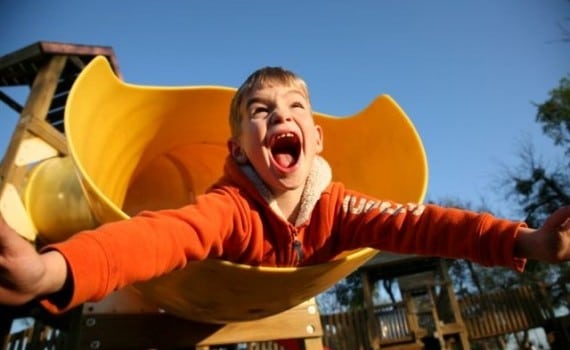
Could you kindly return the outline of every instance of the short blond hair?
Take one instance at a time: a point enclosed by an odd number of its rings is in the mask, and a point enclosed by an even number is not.
[[[306,83],[301,77],[294,73],[281,67],[264,67],[253,72],[238,89],[231,102],[229,118],[229,122],[231,131],[231,137],[238,137],[241,133],[241,121],[244,104],[247,97],[251,95],[253,91],[275,84],[298,87],[306,96],[309,100],[309,91]]]

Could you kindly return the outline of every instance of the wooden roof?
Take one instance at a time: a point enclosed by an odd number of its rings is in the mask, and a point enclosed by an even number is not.
[[[67,61],[63,71],[59,78],[58,84],[47,115],[46,120],[56,128],[61,129],[63,121],[63,112],[69,91],[78,75],[93,58],[100,55],[105,56],[110,62],[116,74],[120,76],[116,57],[112,48],[108,46],[94,46],[44,41],[40,41],[7,54],[0,57],[0,87],[31,86],[39,71],[53,56],[67,56]],[[21,112],[23,108],[19,103],[5,92],[0,90],[0,100],[17,112]]]
[[[30,85],[39,69],[51,56],[58,55],[63,55],[72,57],[70,67],[66,67],[68,76],[78,72],[92,59],[98,55],[106,56],[112,64],[117,74],[118,72],[118,66],[113,49],[107,46],[93,46],[63,43],[40,41],[0,57],[0,86],[7,86]]]
[[[393,278],[433,270],[438,268],[440,258],[414,255],[408,255],[385,252],[380,252],[373,258],[359,268],[359,270],[368,274],[371,280],[386,279]]]

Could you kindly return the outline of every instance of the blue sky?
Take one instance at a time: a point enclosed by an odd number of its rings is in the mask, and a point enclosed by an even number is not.
[[[518,164],[517,152],[523,142],[531,142],[547,161],[558,153],[534,121],[536,112],[533,102],[543,102],[562,77],[570,73],[570,43],[563,43],[560,23],[570,29],[570,2],[565,0],[492,0],[470,1],[443,0],[293,1],[284,2],[255,0],[167,1],[62,1],[0,0],[0,56],[41,40],[110,46],[114,48],[124,80],[138,84],[161,85],[217,85],[238,86],[251,71],[265,65],[281,65],[299,73],[310,85],[314,110],[338,116],[355,114],[380,94],[390,94],[409,115],[421,135],[428,157],[430,172],[428,198],[434,200],[452,197],[475,203],[485,197],[491,207],[509,213],[506,203],[494,187],[503,167]],[[2,105],[0,109],[0,151],[5,149],[17,118],[15,114]],[[327,143],[347,141],[326,139]]]

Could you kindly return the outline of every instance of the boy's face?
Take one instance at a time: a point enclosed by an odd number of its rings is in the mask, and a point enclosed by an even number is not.
[[[241,134],[236,138],[230,140],[231,151],[234,156],[241,152],[245,155],[258,174],[274,195],[279,195],[287,191],[298,189],[303,187],[313,162],[314,157],[322,151],[323,146],[321,128],[314,124],[310,103],[305,93],[300,89],[293,86],[273,84],[256,90],[244,99],[244,103],[241,107]]]

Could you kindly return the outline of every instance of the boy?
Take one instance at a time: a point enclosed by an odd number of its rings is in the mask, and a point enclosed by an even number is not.
[[[486,265],[504,265],[521,271],[527,258],[556,263],[570,259],[570,207],[562,208],[552,215],[541,229],[534,230],[517,223],[467,211],[415,204],[401,204],[372,198],[344,188],[343,184],[331,182],[331,168],[319,155],[323,148],[323,131],[313,120],[308,90],[304,81],[291,72],[276,67],[267,67],[254,72],[239,89],[232,102],[230,116],[232,135],[228,142],[229,153],[223,175],[207,194],[198,197],[196,203],[177,209],[142,213],[128,220],[108,224],[76,235],[65,242],[47,247],[39,254],[0,219],[0,304],[19,305],[38,297],[49,310],[63,311],[86,301],[99,300],[115,290],[135,282],[149,279],[183,267],[187,261],[209,258],[219,258],[252,265],[297,266],[321,263],[330,260],[342,251],[368,246],[394,252],[467,258]]]

